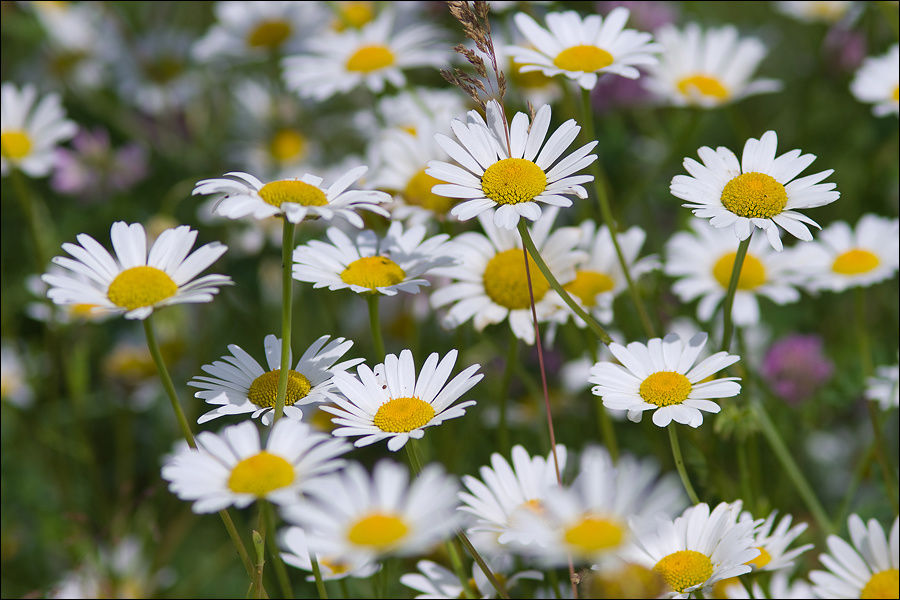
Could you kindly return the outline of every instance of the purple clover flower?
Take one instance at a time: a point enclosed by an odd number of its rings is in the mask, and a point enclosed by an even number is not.
[[[769,349],[763,360],[762,373],[775,393],[789,403],[798,404],[809,398],[832,377],[834,365],[823,353],[823,339],[817,335],[808,335],[792,334],[777,341]]]

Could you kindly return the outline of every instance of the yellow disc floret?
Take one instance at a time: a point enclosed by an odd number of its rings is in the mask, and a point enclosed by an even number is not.
[[[683,374],[672,371],[659,371],[648,376],[640,385],[639,394],[644,401],[661,407],[684,403],[692,389],[692,384]]]
[[[836,257],[832,265],[832,271],[842,275],[858,275],[872,271],[880,265],[880,259],[876,254],[868,250],[858,248],[854,248],[843,253]]]
[[[446,183],[438,179],[427,174],[423,168],[417,172],[409,179],[403,192],[403,197],[406,203],[422,207],[440,214],[445,214],[450,210],[454,203],[453,199],[438,195],[432,192],[432,188],[436,185]]]
[[[721,201],[723,206],[736,215],[747,218],[770,218],[781,213],[784,209],[788,200],[786,191],[783,185],[767,174],[756,172],[748,172],[735,177],[726,184],[721,195]]]
[[[297,180],[281,180],[265,184],[258,193],[266,203],[279,208],[283,202],[287,202],[299,204],[305,206],[325,206],[328,202],[325,193],[316,186]]]
[[[251,383],[247,396],[252,403],[260,407],[274,407],[276,403],[280,369],[275,369],[260,375]],[[288,374],[287,389],[284,402],[284,406],[291,406],[307,396],[313,387],[307,377],[297,371],[289,370]]]
[[[532,161],[519,158],[508,158],[499,161],[487,168],[481,179],[482,190],[486,197],[499,204],[517,204],[531,201],[537,196],[545,191],[547,184],[547,178],[543,170]]]
[[[282,457],[266,451],[262,451],[254,455],[244,459],[234,466],[228,480],[228,488],[235,493],[250,494],[259,497],[263,497],[272,491],[289,485],[295,480],[295,473],[291,464]]]
[[[247,37],[247,44],[252,47],[257,48],[262,48],[275,49],[282,45],[287,38],[292,34],[292,28],[290,24],[283,20],[270,20],[268,21],[262,21],[253,28]]]
[[[594,516],[586,516],[572,526],[566,529],[564,535],[564,540],[578,552],[587,555],[616,548],[621,545],[624,538],[624,531],[621,525],[615,521]]]
[[[691,550],[681,550],[668,555],[663,558],[653,567],[654,571],[658,572],[672,589],[677,592],[682,593],[688,588],[703,584],[712,576],[713,568],[710,558],[699,552]]]
[[[525,269],[525,263],[522,250],[516,249],[510,249],[497,254],[487,263],[483,276],[483,283],[485,291],[489,298],[497,304],[512,310],[528,308],[530,304],[529,290]],[[550,288],[549,283],[540,272],[532,258],[528,256],[529,271],[531,278],[533,295],[536,302],[541,300]]]
[[[372,547],[378,549],[388,548],[405,537],[409,531],[409,527],[402,518],[392,514],[378,513],[372,513],[358,520],[352,525],[347,533],[347,539],[354,545]]]
[[[435,411],[432,405],[416,397],[401,397],[390,400],[379,407],[373,419],[374,425],[385,432],[398,433],[408,432],[425,425],[435,416]]]
[[[898,576],[898,569],[889,569],[873,574],[860,593],[860,599],[895,598],[899,598],[898,587],[900,587],[900,576]]]
[[[751,254],[747,253],[743,262],[737,286],[739,290],[752,290],[766,283],[766,269],[761,260]],[[713,276],[725,290],[729,287],[731,277],[737,252],[729,252],[720,257],[713,266]]]
[[[20,160],[28,155],[32,148],[32,143],[30,138],[26,132],[21,130],[11,130],[0,133],[0,153],[3,157],[13,161]]]
[[[276,160],[280,162],[285,162],[297,159],[303,156],[306,152],[306,139],[298,132],[291,129],[280,129],[270,139],[268,148],[271,156]]]
[[[405,279],[406,275],[402,268],[389,258],[382,256],[363,257],[352,262],[343,270],[340,276],[342,281],[348,284],[369,288],[373,290],[379,287],[386,287],[400,283]]]
[[[698,94],[721,101],[727,100],[729,96],[728,89],[716,78],[708,75],[696,74],[680,79],[677,84],[677,88],[682,95],[691,98]]]
[[[761,569],[771,562],[772,558],[771,554],[763,547],[756,547],[757,550],[759,550],[759,554],[754,558],[746,563],[745,564],[751,565],[757,569]]]
[[[367,1],[345,1],[336,3],[338,18],[334,23],[333,28],[338,31],[343,31],[348,27],[352,27],[358,29],[362,27],[373,20],[375,16],[373,2]]]
[[[894,86],[891,96],[892,101],[896,103],[900,101],[900,86]]]
[[[599,294],[613,290],[615,286],[614,280],[609,276],[600,272],[588,270],[581,270],[577,272],[574,280],[564,286],[565,291],[578,297],[584,306],[588,307],[592,307],[596,305],[596,298]]]
[[[169,275],[160,269],[149,266],[138,266],[124,270],[110,283],[107,293],[108,299],[114,304],[130,311],[143,307],[151,306],[173,296],[177,291],[178,287]]]
[[[379,44],[373,44],[360,47],[347,59],[346,65],[346,69],[353,72],[368,73],[388,67],[394,64],[396,59],[393,52],[389,47]]]
[[[572,72],[592,72],[597,71],[611,65],[614,61],[613,57],[609,52],[594,45],[576,45],[563,50],[554,58],[553,63],[559,69]]]

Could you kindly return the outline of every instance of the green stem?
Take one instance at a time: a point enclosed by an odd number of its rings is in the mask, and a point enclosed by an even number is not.
[[[600,324],[574,301],[554,276],[541,256],[534,243],[524,219],[520,219],[518,227],[523,243],[528,252],[551,287],[563,300],[595,333],[600,341],[606,345],[612,344],[612,339]]]
[[[700,501],[689,479],[683,459],[677,434],[674,423],[670,423],[667,428],[669,435],[670,443],[677,471],[680,477],[686,492],[692,504],[698,504]]]
[[[849,513],[852,502],[862,480],[871,463],[875,458],[877,441],[873,440],[856,465],[849,484],[847,485],[845,494],[834,522],[836,528],[840,528]]]
[[[339,578],[338,581],[339,590],[342,598],[351,598],[349,591],[347,583],[346,578]]]
[[[752,238],[752,234],[744,240],[740,242],[735,257],[729,284],[724,301],[723,316],[724,323],[721,350],[727,352],[730,348],[733,329],[733,304],[740,277],[740,272]]]
[[[31,196],[25,176],[18,168],[11,168],[10,177],[14,190],[14,194],[26,219],[28,229],[34,248],[34,255],[37,271],[42,272],[46,269],[49,259],[48,244],[46,240],[45,232],[52,226],[46,211],[41,202],[39,195]]]
[[[248,574],[252,577],[255,570],[248,553],[240,536],[228,511],[223,509],[218,513],[232,542],[236,549],[240,558],[246,569]]]
[[[385,348],[381,331],[378,306],[379,304],[380,294],[376,293],[366,294],[366,300],[368,304],[370,324],[372,334],[373,344],[376,356],[376,361],[383,361],[385,356]]]
[[[276,536],[276,522],[273,509],[270,503],[265,500],[260,500],[268,532],[267,541],[269,552],[272,557],[275,573],[283,598],[293,598],[294,595],[287,570],[281,557],[280,549],[278,547]]]
[[[598,423],[602,439],[607,449],[614,464],[618,462],[619,453],[617,439],[614,426],[608,411],[603,404],[601,398],[595,398],[598,413]],[[598,353],[593,339],[588,339],[588,346],[589,352],[592,362],[596,364],[598,361]]]
[[[254,597],[258,599],[266,597],[263,586],[263,575],[265,563],[264,553],[265,537],[264,525],[261,517],[259,525],[263,532],[252,530],[251,535],[256,555],[256,561],[253,581]]]
[[[457,537],[460,543],[464,546],[466,550],[473,558],[499,596],[501,598],[508,599],[509,595],[503,583],[499,581],[487,564],[483,557],[479,554],[463,531],[459,530],[457,533]]]
[[[510,441],[507,418],[510,385],[514,366],[518,359],[519,341],[515,334],[510,331],[509,347],[503,373],[500,381],[499,398],[500,405],[499,410],[499,443],[501,451],[504,455],[509,454],[510,445]]]
[[[291,336],[292,330],[291,326],[292,312],[292,259],[293,243],[296,225],[284,217],[283,222],[282,251],[282,332],[280,366],[276,400],[273,418],[273,426],[283,415],[289,375],[291,367]]]
[[[309,557],[318,595],[321,600],[326,600],[328,597],[327,591],[322,576],[320,567],[315,554],[311,550],[309,553]]]

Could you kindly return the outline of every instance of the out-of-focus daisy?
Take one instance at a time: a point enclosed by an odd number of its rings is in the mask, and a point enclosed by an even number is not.
[[[440,270],[440,274],[450,277],[454,282],[435,291],[430,298],[434,308],[452,304],[444,320],[445,327],[456,327],[472,318],[476,331],[481,331],[488,325],[508,320],[513,333],[528,344],[534,344],[534,333],[525,260],[518,232],[495,226],[490,214],[482,214],[478,218],[486,235],[474,232],[466,232],[455,237],[450,244],[451,250],[461,261],[459,265]],[[584,253],[574,250],[580,235],[575,227],[563,227],[549,234],[556,212],[546,212],[533,227],[532,236],[537,248],[550,270],[561,284],[567,284],[575,278],[575,264],[585,259]],[[528,256],[528,266],[538,322],[545,321],[558,310],[558,301],[549,295],[550,284],[543,276],[532,258]]]
[[[273,417],[280,374],[281,340],[273,335],[267,335],[264,342],[268,371],[246,352],[234,344],[227,346],[232,355],[225,355],[219,360],[201,368],[211,376],[196,376],[187,384],[201,389],[194,396],[216,407],[200,417],[197,423],[204,423],[221,416],[250,413],[252,418],[261,417],[264,424],[270,425]],[[352,341],[336,338],[329,341],[329,336],[325,335],[317,339],[301,356],[295,368],[289,371],[284,410],[284,416],[299,420],[302,416],[301,405],[331,401],[332,376],[365,360],[360,358],[336,363],[353,345]]]
[[[322,410],[336,415],[332,422],[341,426],[333,431],[333,435],[340,437],[359,437],[354,444],[359,447],[387,439],[389,451],[397,451],[411,439],[422,439],[426,427],[439,425],[447,420],[464,416],[466,408],[475,405],[475,400],[453,404],[483,378],[478,364],[469,366],[448,382],[448,378],[455,364],[458,353],[454,348],[441,359],[437,353],[429,354],[417,378],[412,353],[404,349],[399,356],[388,353],[383,362],[372,369],[365,365],[357,366],[357,378],[343,372],[334,374],[334,385],[339,394],[333,398],[333,406],[321,406]]]
[[[383,239],[379,240],[372,230],[361,231],[353,241],[337,227],[331,227],[325,232],[331,243],[314,240],[295,249],[293,256],[293,278],[299,281],[313,283],[315,288],[328,287],[331,291],[348,288],[357,293],[377,293],[393,296],[399,292],[418,293],[420,287],[431,285],[422,277],[427,271],[456,262],[445,245],[449,236],[442,234],[425,239],[426,229],[424,225],[414,226],[405,230],[401,222],[393,221]]]
[[[200,180],[195,186],[193,194],[216,194],[222,196],[215,209],[221,215],[234,219],[250,216],[259,220],[280,214],[293,223],[299,223],[309,216],[329,221],[340,217],[359,229],[363,226],[363,221],[356,211],[365,210],[387,217],[388,213],[378,205],[389,200],[389,196],[383,192],[368,190],[347,190],[351,185],[362,177],[369,168],[360,166],[347,172],[325,189],[322,185],[322,177],[306,174],[299,178],[284,179],[264,183],[252,175],[241,172],[232,172],[224,174],[229,178]]]
[[[54,151],[57,144],[68,139],[74,135],[77,128],[74,122],[66,119],[58,94],[47,94],[38,101],[36,88],[28,84],[20,90],[13,83],[5,82],[0,87],[0,174],[7,175],[12,168],[18,168],[31,177],[43,177],[50,172],[54,164]]]
[[[441,37],[438,30],[429,25],[419,23],[394,33],[395,12],[387,9],[374,21],[357,30],[348,30],[341,33],[327,32],[306,41],[306,53],[284,58],[283,73],[287,86],[301,96],[321,101],[339,93],[345,93],[363,84],[375,93],[381,92],[387,82],[399,89],[407,85],[403,69],[422,67],[443,67],[449,59],[448,52],[433,45]]]
[[[437,465],[427,465],[410,484],[407,467],[389,460],[380,460],[370,477],[361,465],[352,463],[339,473],[316,481],[305,491],[302,500],[284,508],[283,514],[286,519],[304,528],[309,544],[315,549],[319,539],[330,540],[334,543],[336,561],[353,564],[389,555],[422,555],[435,544],[451,535],[457,525],[456,506],[457,483]]]
[[[402,131],[417,138],[432,139],[434,133],[451,133],[450,123],[454,117],[466,111],[466,105],[459,92],[451,90],[439,90],[414,87],[403,91],[396,95],[380,98],[374,111],[370,110],[359,111],[353,121],[362,129],[369,132],[369,137],[375,137],[387,132]]]
[[[118,85],[120,98],[152,116],[181,110],[201,92],[203,82],[198,72],[192,68],[190,53],[193,36],[170,26],[165,28],[149,31],[130,41],[130,46],[120,47],[114,63],[115,71],[115,81]]]
[[[780,82],[769,79],[750,80],[760,61],[765,57],[766,49],[762,42],[755,38],[740,38],[737,29],[732,26],[703,30],[695,23],[690,23],[682,31],[672,25],[667,25],[655,33],[663,48],[659,64],[649,67],[650,76],[644,80],[646,86],[658,96],[677,106],[691,105],[709,108],[736,101],[751,95],[776,91],[780,89]]]
[[[691,232],[678,232],[666,242],[665,274],[678,279],[671,289],[684,302],[691,302],[700,298],[697,308],[697,318],[704,322],[710,321],[727,293],[736,255],[735,237],[730,231],[715,228],[702,221],[691,221]],[[798,280],[798,268],[793,253],[780,254],[773,251],[765,238],[757,237],[752,239],[743,263],[734,300],[732,318],[737,327],[756,325],[760,319],[758,297],[764,297],[780,305],[796,302],[801,296],[793,284]]]
[[[290,419],[282,419],[274,424],[264,448],[260,445],[259,433],[255,424],[249,421],[225,428],[219,435],[208,432],[200,432],[196,438],[197,448],[193,449],[182,443],[175,453],[167,458],[162,469],[162,477],[169,482],[169,489],[183,500],[194,501],[193,508],[194,513],[216,512],[232,505],[242,509],[260,498],[282,505],[297,502],[301,492],[314,483],[318,477],[342,467],[346,461],[337,458],[351,448],[346,442],[312,430],[309,425]]]
[[[737,521],[740,505],[721,503],[711,511],[705,502],[688,508],[674,520],[659,520],[654,530],[637,530],[635,543],[629,554],[637,562],[651,568],[662,576],[671,591],[667,597],[688,598],[694,592],[707,590],[720,580],[751,572],[751,567],[747,563],[758,555],[759,551],[753,547],[753,533],[755,521]]]
[[[855,3],[850,0],[783,0],[775,3],[776,8],[782,13],[804,22],[814,22],[835,23],[845,18],[851,11]]]
[[[540,26],[529,16],[523,13],[516,13],[514,20],[519,30],[535,48],[510,46],[506,50],[520,66],[520,72],[540,71],[549,76],[561,74],[577,82],[583,89],[590,90],[597,83],[598,73],[612,73],[633,79],[639,76],[638,66],[655,64],[659,46],[651,42],[652,34],[624,28],[630,12],[619,6],[604,17],[593,15],[583,17],[574,11],[546,14],[547,30]]]
[[[900,365],[895,365],[891,366],[881,366],[876,369],[876,375],[867,379],[867,387],[865,393],[865,397],[870,400],[878,401],[881,409],[886,411],[900,406]]]
[[[31,387],[28,383],[24,367],[18,354],[11,345],[4,342],[0,351],[0,398],[20,408],[28,408],[33,402],[33,392]]]
[[[820,554],[819,559],[828,571],[813,570],[809,575],[815,595],[820,598],[892,598],[898,595],[898,574],[900,570],[900,530],[895,517],[888,539],[878,520],[870,519],[866,524],[857,514],[852,514],[847,521],[853,547],[837,535],[831,535],[827,538],[828,554]]]
[[[777,136],[774,131],[766,131],[759,140],[751,138],[746,142],[740,164],[734,153],[725,147],[712,148],[704,146],[697,150],[703,165],[691,158],[685,158],[683,165],[690,175],[676,175],[671,182],[670,190],[673,195],[687,202],[681,206],[689,207],[697,217],[710,219],[710,225],[721,228],[732,227],[738,239],[743,240],[750,236],[754,227],[765,230],[770,244],[779,252],[783,247],[779,233],[779,226],[803,241],[812,241],[812,236],[804,223],[819,227],[816,223],[796,210],[822,206],[838,200],[840,193],[834,190],[836,183],[819,183],[833,173],[833,169],[794,179],[816,159],[814,154],[802,154],[798,148],[776,158]]]
[[[29,292],[40,300],[28,303],[25,308],[26,314],[32,319],[47,323],[52,322],[65,325],[73,323],[102,321],[112,316],[108,313],[94,312],[95,304],[72,304],[60,306],[47,302],[47,296],[48,284],[42,280],[41,275],[31,275],[26,278],[25,285]],[[61,276],[74,277],[81,280],[85,285],[90,285],[90,280],[87,276],[72,272],[55,265],[50,265],[46,273]]]
[[[306,535],[303,529],[299,527],[288,527],[280,534],[280,545],[287,551],[280,553],[284,562],[299,569],[312,573],[313,569],[310,559],[310,551],[314,553],[320,568],[323,580],[338,580],[346,577],[367,578],[379,570],[379,564],[366,557],[352,557],[358,560],[354,563],[346,562],[347,556],[339,557],[334,553],[340,549],[340,544],[333,540],[322,538],[315,539],[317,545],[314,549],[309,546]],[[306,579],[314,582],[314,575],[310,574]]]
[[[900,45],[895,44],[885,55],[867,58],[857,72],[851,84],[851,92],[859,101],[874,104],[872,111],[874,115],[881,116],[900,113],[900,65]]]
[[[477,111],[470,111],[466,122],[456,119],[450,124],[460,144],[441,134],[435,136],[437,143],[463,168],[441,161],[431,161],[426,173],[447,183],[434,186],[433,192],[447,197],[465,199],[450,212],[463,222],[491,210],[495,225],[514,230],[521,216],[535,222],[541,215],[540,202],[553,206],[568,207],[573,203],[566,195],[587,198],[587,192],[580,184],[592,181],[594,176],[575,174],[595,161],[597,156],[589,152],[597,145],[596,141],[588,143],[557,162],[564,151],[576,138],[581,128],[571,119],[564,123],[544,142],[550,125],[551,110],[549,105],[540,106],[531,124],[526,113],[517,113],[509,126],[498,102],[492,100],[486,106],[487,124]]]
[[[414,598],[419,599],[430,599],[455,600],[464,596],[464,591],[459,579],[452,571],[427,559],[416,562],[417,572],[407,573],[400,577],[401,584],[419,592]],[[492,598],[496,597],[497,592],[477,564],[473,564],[472,576],[469,583],[474,585],[480,598]],[[541,572],[532,570],[519,572],[507,577],[492,565],[490,567],[495,576],[502,579],[505,587],[509,590],[519,581],[525,579],[542,581],[544,576]]]
[[[805,285],[812,290],[827,290],[840,292],[852,287],[872,285],[893,277],[900,265],[900,221],[871,214],[862,215],[854,230],[847,222],[836,222],[826,227],[813,242],[798,247],[793,251],[795,262],[805,275]]]
[[[111,226],[110,235],[116,255],[115,259],[91,236],[82,233],[77,236],[79,244],[65,243],[61,247],[74,258],[58,256],[52,259],[53,263],[71,272],[64,274],[45,273],[42,278],[50,287],[46,295],[55,303],[65,305],[94,305],[92,312],[122,314],[129,319],[145,319],[156,309],[173,304],[211,302],[221,285],[231,285],[231,277],[215,274],[194,278],[225,253],[228,247],[218,242],[209,243],[189,254],[198,234],[185,225],[165,230],[156,239],[148,251],[146,233],[142,225],[118,221]]]
[[[740,581],[734,580],[724,588],[724,594],[714,596],[732,599],[748,599],[765,600],[769,599],[792,600],[804,600],[816,597],[811,586],[804,580],[789,581],[789,575],[785,572],[778,572],[773,575],[768,586],[768,594],[758,581],[754,581],[749,591]],[[719,584],[724,583],[720,580]]]
[[[707,335],[702,333],[694,336],[685,344],[677,334],[669,334],[664,339],[656,338],[649,340],[647,344],[632,342],[627,347],[616,343],[610,344],[609,349],[622,366],[609,362],[599,362],[592,368],[590,382],[596,384],[591,391],[602,398],[604,407],[627,410],[629,421],[640,422],[643,411],[653,410],[653,423],[660,427],[666,427],[671,421],[697,427],[703,423],[702,411],[718,413],[721,407],[710,399],[731,397],[740,393],[739,377],[732,377],[703,381],[717,372],[738,361],[740,357],[723,352],[716,353],[693,366],[707,340]]]
[[[784,515],[775,527],[775,520],[778,512],[773,510],[763,522],[759,524],[754,533],[754,545],[761,553],[748,563],[756,570],[773,571],[783,571],[791,569],[794,565],[794,560],[801,554],[813,548],[813,544],[807,544],[788,550],[788,546],[807,529],[807,523],[799,523],[792,527],[792,515]],[[752,514],[745,511],[739,518],[753,520]]]

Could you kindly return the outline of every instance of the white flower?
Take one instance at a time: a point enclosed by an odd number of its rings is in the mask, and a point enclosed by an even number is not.
[[[266,426],[272,422],[278,387],[282,341],[274,335],[267,335],[264,341],[268,370],[264,369],[256,360],[235,344],[227,346],[232,355],[224,355],[221,360],[203,366],[202,370],[212,376],[195,376],[187,385],[202,389],[194,395],[216,407],[200,417],[198,423],[204,423],[221,416],[250,413],[252,418],[262,417],[262,421]],[[333,375],[358,364],[365,359],[358,358],[336,363],[352,346],[353,342],[340,337],[330,340],[327,334],[316,340],[301,356],[295,368],[289,372],[284,408],[284,416],[300,420],[302,416],[301,405],[331,401],[333,397],[331,393]]]
[[[76,131],[75,123],[66,119],[58,94],[48,94],[37,101],[37,91],[32,85],[26,85],[20,91],[13,83],[5,82],[0,87],[0,174],[7,175],[12,168],[18,168],[31,177],[43,177],[51,171],[55,160],[54,150],[57,144],[72,137]]]
[[[673,195],[686,201],[683,206],[691,208],[695,216],[709,219],[713,227],[733,227],[738,239],[743,240],[750,236],[754,227],[764,229],[773,248],[780,251],[783,247],[779,235],[778,226],[803,241],[810,241],[812,236],[804,223],[819,227],[816,223],[796,210],[821,206],[836,201],[840,195],[833,183],[819,183],[831,174],[833,169],[794,179],[816,159],[812,154],[801,155],[801,150],[795,149],[776,158],[777,134],[773,131],[766,131],[759,140],[751,138],[745,143],[741,163],[728,148],[719,147],[715,150],[705,146],[697,150],[703,164],[686,157],[683,166],[691,175],[676,175],[671,182],[670,190]]]
[[[27,380],[27,375],[21,359],[13,346],[4,342],[0,348],[0,397],[13,405],[25,409],[33,404],[33,391]]]
[[[334,540],[323,538],[315,538],[316,548],[311,547],[308,543],[307,536],[301,527],[288,527],[280,533],[280,545],[287,551],[280,553],[284,562],[299,569],[312,572],[312,564],[310,558],[310,552],[314,553],[320,568],[323,580],[338,580],[346,577],[367,578],[379,570],[379,565],[368,557],[354,556],[355,562],[346,562],[348,557],[344,556],[338,557],[335,553],[340,550],[341,545]],[[315,581],[314,575],[310,574],[306,579],[310,581]]]
[[[888,540],[881,525],[874,519],[870,519],[866,525],[857,514],[852,514],[847,521],[853,546],[834,534],[827,537],[828,554],[820,554],[819,559],[829,572],[814,570],[809,576],[813,584],[813,589],[818,598],[890,598],[898,594],[898,570],[900,566],[900,531],[897,517],[893,523]]]
[[[175,453],[167,458],[162,470],[162,477],[169,482],[169,489],[183,500],[194,501],[193,508],[194,513],[216,512],[232,505],[242,509],[261,497],[281,505],[296,503],[300,496],[300,492],[315,482],[316,478],[342,467],[345,461],[337,457],[351,449],[345,442],[314,431],[306,424],[290,419],[280,419],[272,428],[264,449],[260,445],[259,433],[255,424],[249,421],[225,428],[219,435],[208,432],[200,432],[196,438],[197,448],[193,449],[182,443]]]
[[[807,523],[799,523],[791,528],[792,515],[784,515],[773,531],[778,510],[771,512],[765,520],[759,524],[754,534],[754,545],[761,553],[749,563],[755,570],[774,571],[785,571],[794,566],[794,558],[814,547],[813,544],[807,544],[788,550],[789,545],[807,529]],[[745,511],[739,518],[753,520],[752,514]]]
[[[430,141],[435,133],[451,133],[450,124],[453,117],[466,111],[464,97],[455,90],[443,90],[415,87],[405,89],[396,95],[383,97],[379,99],[374,111],[370,107],[354,115],[354,123],[371,138],[390,132],[405,132],[417,138],[426,138]]]
[[[865,393],[867,399],[879,402],[881,409],[886,411],[900,406],[900,365],[894,365],[892,366],[881,366],[876,369],[876,375],[867,379],[867,387]]]
[[[624,28],[630,12],[622,7],[616,7],[604,18],[597,14],[583,17],[574,11],[546,14],[547,29],[542,28],[528,15],[521,13],[515,15],[516,26],[535,49],[512,46],[505,49],[521,67],[519,72],[540,71],[549,76],[560,74],[577,81],[584,90],[592,90],[596,83],[599,73],[612,73],[632,79],[638,78],[639,72],[636,66],[656,64],[654,53],[660,49],[658,45],[651,43],[652,34]]]
[[[755,38],[740,38],[737,29],[732,26],[703,30],[695,23],[689,23],[682,31],[671,25],[666,25],[655,33],[663,48],[660,63],[649,68],[649,77],[644,80],[645,86],[660,97],[677,106],[691,105],[709,108],[736,101],[751,95],[777,91],[782,87],[779,81],[768,79],[750,80],[760,61],[765,57],[766,49],[762,42]]]
[[[58,78],[84,88],[96,88],[105,82],[109,65],[114,58],[119,41],[116,35],[111,36],[107,33],[116,27],[112,24],[102,6],[90,3],[55,3],[29,2],[28,5],[34,12],[47,34],[47,44],[50,48],[49,73],[43,76]]]
[[[885,55],[866,58],[862,65],[856,73],[851,85],[851,92],[859,101],[874,104],[872,111],[875,116],[882,116],[890,114],[900,114],[900,66],[900,45],[894,44]]]
[[[328,287],[331,291],[348,288],[357,293],[378,293],[390,296],[396,295],[400,291],[415,294],[422,287],[431,284],[421,276],[433,269],[455,263],[455,259],[450,255],[446,242],[449,236],[444,233],[424,240],[427,228],[423,225],[410,227],[404,231],[403,224],[395,220],[380,241],[372,230],[361,231],[353,241],[337,227],[329,227],[326,233],[331,243],[315,240],[296,248],[293,254],[293,278],[299,281],[313,283],[315,288]]]
[[[422,593],[415,596],[416,599],[428,599],[455,600],[464,596],[464,591],[459,579],[453,572],[438,564],[428,560],[421,560],[416,563],[418,572],[404,574],[400,578],[400,584]],[[471,580],[481,598],[494,598],[498,594],[477,564],[473,564]],[[490,565],[492,572],[496,575],[501,577],[507,590],[511,589],[521,579],[543,580],[543,574],[538,571],[529,570],[520,572],[508,577],[504,576],[494,565]]]
[[[592,390],[595,395],[602,396],[604,407],[627,410],[629,421],[640,422],[643,411],[653,410],[653,423],[660,427],[666,427],[671,421],[697,427],[703,423],[702,411],[718,413],[721,407],[710,399],[736,396],[740,391],[739,377],[732,377],[703,381],[713,374],[738,361],[740,357],[723,352],[716,353],[694,366],[696,360],[707,340],[705,332],[694,336],[685,344],[677,334],[669,334],[664,339],[656,338],[649,340],[647,344],[632,342],[627,347],[614,343],[608,347],[622,366],[609,362],[599,362],[592,368],[590,382],[597,384]]]
[[[778,572],[773,575],[768,588],[770,592],[766,593],[758,581],[754,581],[749,592],[741,582],[733,583],[725,588],[725,596],[729,599],[748,599],[765,600],[769,599],[790,600],[804,600],[816,597],[811,586],[805,580],[796,580],[790,583],[787,572]]]
[[[332,432],[336,436],[361,436],[354,444],[359,447],[387,439],[389,451],[397,451],[411,439],[422,439],[426,427],[439,425],[447,420],[464,416],[466,408],[475,405],[474,400],[453,404],[483,378],[478,364],[469,366],[447,383],[448,378],[455,364],[458,353],[454,348],[439,361],[438,353],[429,354],[417,378],[412,353],[404,349],[399,356],[388,354],[384,363],[376,366],[374,370],[365,365],[357,366],[357,378],[342,372],[334,375],[334,386],[340,394],[333,399],[334,406],[323,406],[321,409],[337,416],[332,422],[340,426]]]
[[[784,0],[775,3],[776,8],[782,13],[804,22],[816,22],[835,23],[841,20],[850,13],[855,3],[851,0]]]
[[[586,144],[561,160],[557,160],[578,135],[580,128],[573,119],[566,121],[544,142],[550,125],[551,111],[549,104],[539,108],[531,124],[526,113],[517,113],[508,126],[500,103],[491,100],[486,107],[487,123],[477,111],[469,111],[466,123],[455,118],[451,125],[459,144],[442,134],[436,134],[435,139],[447,154],[464,168],[440,161],[431,161],[426,173],[447,183],[434,186],[433,192],[448,197],[466,199],[452,209],[451,213],[463,222],[491,209],[496,226],[514,230],[521,216],[535,222],[541,215],[540,202],[553,206],[567,207],[573,204],[566,194],[587,198],[587,191],[580,185],[593,180],[593,176],[575,174],[595,161],[597,156],[589,153],[597,145],[596,141]]]
[[[198,233],[185,225],[163,231],[147,252],[147,238],[143,226],[119,221],[112,225],[110,235],[116,255],[116,260],[93,238],[85,233],[76,236],[80,245],[65,243],[61,247],[75,259],[57,256],[52,259],[53,263],[70,271],[73,275],[46,273],[41,277],[49,286],[48,297],[56,303],[66,305],[96,305],[92,312],[122,314],[129,319],[145,319],[156,309],[172,304],[210,302],[218,291],[219,286],[232,284],[230,277],[222,275],[208,275],[194,279],[201,271],[212,265],[228,248],[219,242],[207,243],[189,255]]]
[[[684,302],[691,302],[700,298],[697,308],[697,319],[703,322],[710,321],[727,293],[733,269],[737,246],[734,236],[731,232],[713,227],[705,222],[695,220],[690,223],[692,231],[675,233],[666,243],[665,273],[678,279],[671,289]],[[735,325],[742,327],[759,324],[760,318],[758,297],[764,297],[780,305],[797,302],[801,296],[793,284],[799,279],[797,262],[793,252],[775,253],[765,238],[757,237],[752,239],[741,269],[732,310],[732,318]]]
[[[453,278],[454,282],[435,291],[431,296],[432,305],[436,308],[452,304],[444,320],[445,327],[456,327],[472,318],[476,331],[482,331],[486,326],[508,320],[514,335],[528,344],[534,344],[534,326],[530,306],[529,286],[526,276],[525,257],[518,232],[496,226],[489,215],[483,213],[478,218],[486,234],[467,232],[457,236],[450,242],[450,251],[462,261],[458,266],[441,269],[438,273]],[[532,237],[541,256],[559,282],[564,285],[575,278],[574,265],[585,258],[585,254],[574,249],[581,235],[575,227],[560,228],[549,234],[556,213],[555,209],[547,212],[532,228]],[[542,275],[533,259],[529,255],[528,266],[538,322],[548,320],[558,309],[558,300],[549,294],[550,284]]]

